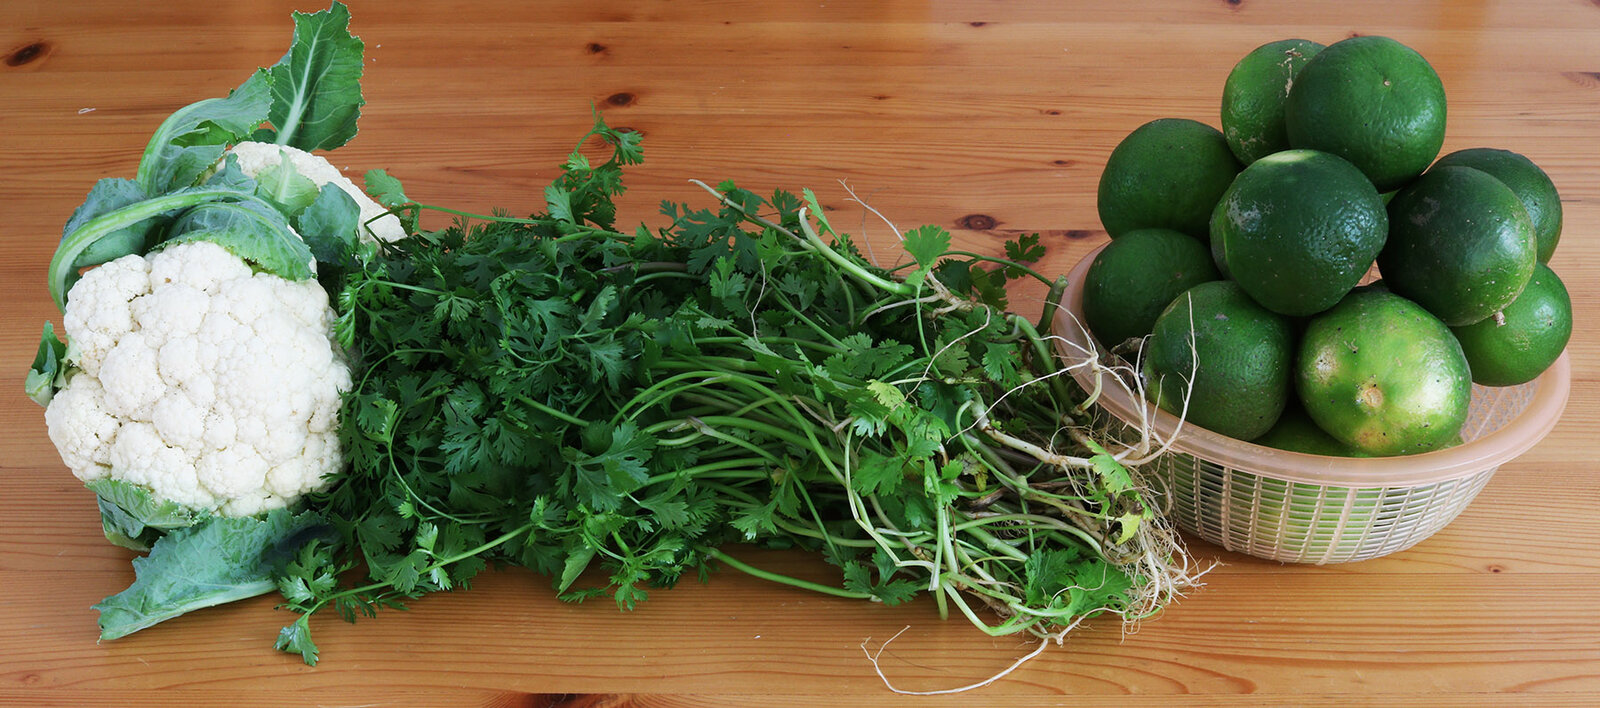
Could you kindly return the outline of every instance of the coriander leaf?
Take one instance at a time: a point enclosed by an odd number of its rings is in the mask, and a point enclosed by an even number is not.
[[[1127,469],[1111,456],[1107,454],[1098,454],[1090,458],[1095,471],[1100,477],[1109,494],[1116,494],[1133,489],[1134,483]]]
[[[822,228],[818,233],[824,233],[837,235],[837,233],[828,221],[824,210],[813,191],[809,187],[802,190],[805,203],[809,206],[812,215],[818,222]]]
[[[312,512],[295,514],[280,507],[260,517],[212,517],[194,526],[173,530],[152,544],[149,555],[133,560],[136,579],[129,588],[96,604],[102,639],[115,639],[190,611],[271,592],[277,587],[273,576],[280,564],[281,545],[304,543],[303,533],[322,524],[321,516]]]
[[[1021,384],[1016,347],[1008,342],[990,342],[984,343],[983,366],[986,375],[997,384],[1008,389]]]
[[[870,593],[872,589],[871,572],[868,566],[861,562],[849,562],[843,566],[843,579],[842,588],[848,591],[859,593]]]
[[[1116,495],[1127,491],[1134,490],[1136,486],[1130,472],[1103,446],[1091,440],[1087,442],[1087,446],[1095,453],[1090,459],[1095,472],[1099,476],[1104,487],[1109,494]]]
[[[589,159],[577,149],[570,153],[566,162],[564,163],[563,168],[570,171],[581,171],[593,169]]]
[[[735,272],[733,259],[722,257],[717,259],[711,273],[709,281],[710,291],[713,297],[722,298],[736,298],[743,294],[746,288],[746,279],[743,274]]]
[[[553,184],[546,187],[545,195],[548,212],[551,218],[568,223],[576,223],[573,213],[572,202],[572,193]]]
[[[565,593],[588,566],[590,562],[596,553],[596,549],[592,546],[585,546],[569,550],[563,569],[557,585],[557,593]]]
[[[902,604],[912,599],[927,584],[917,582],[908,578],[901,578],[878,584],[871,588],[870,592],[874,597],[888,606]]]
[[[777,512],[778,498],[773,498],[766,503],[758,506],[745,507],[732,521],[732,526],[742,534],[745,541],[753,541],[759,538],[776,532],[777,528],[774,521]]]
[[[334,2],[328,10],[310,14],[297,12],[293,14],[295,26],[293,43],[288,53],[271,70],[271,105],[267,118],[276,131],[275,142],[309,151],[334,149],[354,138],[361,107],[365,102],[360,92],[364,43],[348,33],[349,11],[342,3]]]
[[[998,310],[1005,310],[1008,306],[1008,296],[1005,287],[1005,274],[979,268],[974,266],[969,269],[968,274],[972,291],[979,301]]]
[[[1023,264],[1032,263],[1044,257],[1046,249],[1040,242],[1040,237],[1038,233],[1021,235],[1018,239],[1005,241],[1004,248],[1006,258],[1012,261]],[[1023,277],[1026,273],[1021,269],[1014,266],[1006,266],[1005,271],[1007,279]]]
[[[862,449],[859,454],[855,467],[850,473],[851,487],[861,495],[891,495],[899,488],[904,475],[903,463],[899,459],[886,456],[868,449]]]
[[[302,615],[294,622],[282,628],[275,642],[275,648],[282,651],[299,654],[307,665],[315,666],[319,659],[319,650],[317,646],[312,640],[309,625],[310,615]]]
[[[1090,611],[1098,608],[1122,606],[1126,604],[1128,591],[1133,587],[1134,581],[1123,571],[1103,561],[1097,559],[1081,563],[1073,576],[1073,608],[1078,613]]]
[[[1036,549],[1029,556],[1023,567],[1025,578],[1024,588],[1026,599],[1030,606],[1050,607],[1055,605],[1055,598],[1075,583],[1080,564],[1085,562],[1076,550],[1050,549]]]
[[[384,169],[373,169],[366,172],[364,178],[365,190],[373,196],[382,206],[392,209],[414,203],[405,194],[400,180],[390,175]]]
[[[630,421],[621,423],[610,431],[610,443],[602,454],[592,455],[579,451],[570,451],[576,477],[576,490],[580,502],[589,509],[601,512],[616,511],[621,505],[622,497],[638,489],[648,478],[647,465],[655,440]]]
[[[664,493],[650,497],[639,502],[641,507],[649,511],[654,515],[655,519],[663,528],[676,530],[688,527],[691,522],[691,517],[689,504],[681,499],[673,498]]]
[[[1119,544],[1125,544],[1135,536],[1144,520],[1144,515],[1138,512],[1132,512],[1121,516],[1117,519],[1120,530],[1116,538],[1115,543]]]
[[[333,594],[338,588],[337,569],[334,564],[332,545],[315,540],[303,545],[277,578],[277,585],[280,592],[288,602],[288,606],[294,609],[304,610],[314,606],[317,600]]]
[[[54,333],[53,324],[48,321],[44,324],[37,354],[25,379],[24,388],[29,398],[42,406],[48,406],[54,394],[63,383],[66,365],[63,361],[67,347]]]
[[[932,268],[949,249],[951,244],[951,234],[943,228],[933,225],[925,225],[907,232],[902,239],[902,246],[923,269]]]
[[[867,388],[880,404],[892,412],[906,405],[907,400],[903,392],[893,385],[880,381],[875,380],[867,383]]]

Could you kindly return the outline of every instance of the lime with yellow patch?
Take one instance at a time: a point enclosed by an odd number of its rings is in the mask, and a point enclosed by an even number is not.
[[[1471,374],[1465,354],[1450,330],[1427,310],[1403,297],[1380,290],[1353,292],[1331,310],[1311,320],[1303,336],[1295,368],[1296,388],[1308,415],[1335,439],[1369,454],[1379,456],[1410,454],[1448,447],[1457,440],[1466,419],[1471,395]]]

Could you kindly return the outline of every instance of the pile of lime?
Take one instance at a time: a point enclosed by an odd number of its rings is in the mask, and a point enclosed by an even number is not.
[[[1459,444],[1473,385],[1508,386],[1532,381],[1560,356],[1571,334],[1570,295],[1547,264],[1561,235],[1561,203],[1550,177],[1528,158],[1506,150],[1474,147],[1437,158],[1445,138],[1446,103],[1443,83],[1426,58],[1392,38],[1359,35],[1327,46],[1299,38],[1259,46],[1237,63],[1224,84],[1220,130],[1190,119],[1157,119],[1134,130],[1111,152],[1097,191],[1100,217],[1112,240],[1095,258],[1082,285],[1084,322],[1102,345],[1137,352],[1147,395],[1159,405],[1211,431],[1284,449],[1336,456],[1387,456],[1423,452]]]

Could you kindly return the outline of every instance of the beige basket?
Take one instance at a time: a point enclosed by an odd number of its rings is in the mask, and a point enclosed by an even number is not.
[[[1141,410],[1153,419],[1145,422],[1162,440],[1173,440],[1172,452],[1143,467],[1146,475],[1169,497],[1168,516],[1182,529],[1229,550],[1278,561],[1323,564],[1365,560],[1404,550],[1429,537],[1454,519],[1482,489],[1499,466],[1533,447],[1554,427],[1564,409],[1570,386],[1570,357],[1566,352],[1539,378],[1522,386],[1495,388],[1474,385],[1469,416],[1460,446],[1411,456],[1362,459],[1329,457],[1284,451],[1239,441],[1188,424],[1152,406],[1140,406],[1126,382],[1107,375],[1097,405],[1126,426],[1140,423]],[[1075,266],[1054,325],[1064,340],[1057,348],[1069,365],[1083,362],[1086,351],[1101,351],[1081,324],[1082,280],[1098,248]],[[1085,388],[1093,388],[1095,372],[1080,365],[1072,373]]]

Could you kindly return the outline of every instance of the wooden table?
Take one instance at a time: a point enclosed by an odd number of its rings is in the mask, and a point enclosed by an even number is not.
[[[1295,35],[1328,43],[1358,32],[1390,35],[1420,50],[1440,72],[1451,99],[1446,151],[1482,144],[1521,151],[1546,168],[1565,197],[1566,233],[1554,262],[1577,303],[1573,394],[1562,423],[1544,443],[1500,471],[1474,505],[1439,535],[1398,556],[1342,567],[1281,566],[1192,543],[1196,555],[1223,561],[1202,588],[1129,635],[1113,620],[1097,621],[1004,679],[971,695],[918,699],[918,705],[1600,705],[1600,403],[1595,374],[1600,348],[1600,5],[1594,2],[1346,2],[1317,7],[1250,0],[1166,2],[622,2],[354,4],[354,30],[367,41],[366,105],[360,137],[334,160],[353,174],[381,166],[404,179],[413,198],[474,210],[539,208],[541,189],[599,106],[613,123],[643,132],[648,162],[634,171],[623,223],[652,219],[659,199],[699,199],[688,179],[733,179],[754,190],[814,188],[842,223],[886,248],[892,236],[845,199],[841,179],[902,225],[940,223],[972,250],[996,251],[1001,237],[1038,230],[1052,251],[1041,269],[1059,273],[1105,238],[1094,209],[1095,182],[1112,146],[1141,122],[1170,115],[1216,123],[1221,85],[1233,63],[1255,45]],[[317,10],[316,2],[17,2],[0,4],[0,271],[7,301],[0,325],[0,427],[0,701],[31,705],[400,705],[569,706],[814,705],[898,703],[862,653],[907,628],[882,656],[895,686],[919,691],[957,686],[997,673],[1032,647],[1016,639],[989,639],[961,621],[939,622],[930,603],[893,608],[809,594],[730,572],[657,594],[630,615],[605,602],[558,603],[545,580],[520,570],[486,574],[472,591],[436,596],[355,626],[321,617],[316,628],[326,658],[315,670],[270,646],[288,616],[266,597],[205,611],[115,642],[97,643],[92,603],[131,581],[130,554],[103,542],[92,497],[67,473],[45,435],[40,409],[18,394],[43,321],[55,318],[41,276],[62,224],[96,177],[130,176],[150,130],[177,106],[223,93],[286,49],[291,6]],[[747,561],[825,580],[832,569],[811,557],[742,551]],[[1023,291],[1019,307],[1038,307],[1042,292]]]

